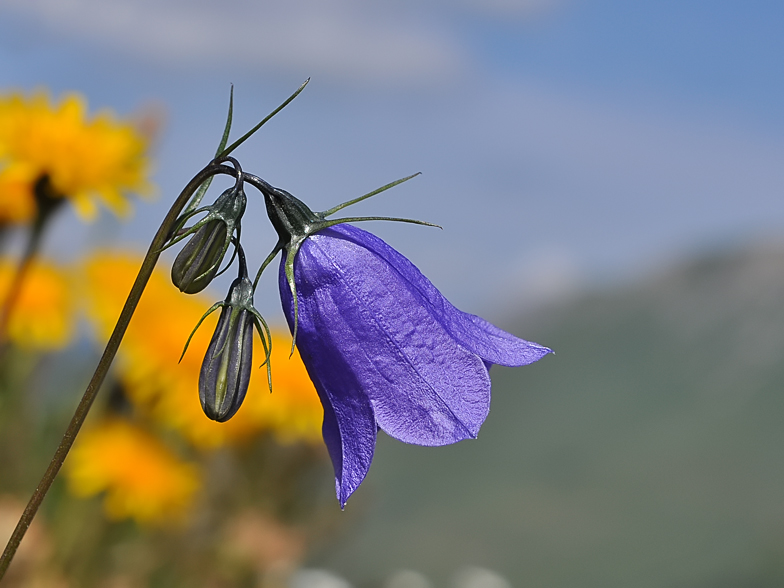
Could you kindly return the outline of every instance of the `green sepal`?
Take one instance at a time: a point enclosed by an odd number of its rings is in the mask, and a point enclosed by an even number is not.
[[[231,83],[230,92],[230,98],[227,118],[222,136],[215,154],[215,160],[221,156],[221,152],[224,150],[229,137],[233,118],[233,93],[234,87]],[[183,215],[187,214],[198,206],[202,200],[212,182],[213,176],[211,176],[202,183],[184,210]]]
[[[342,209],[367,199],[414,178],[421,174],[421,172],[416,173],[389,183],[366,194],[338,205],[326,211],[316,213],[323,218],[327,217]]]
[[[311,78],[309,78],[301,84],[299,88],[280,105],[250,130],[234,142],[228,147],[221,150],[216,154],[216,159],[228,156],[232,152],[249,138],[278,113],[299,95],[309,82]]]
[[[250,307],[250,311],[254,317],[254,324],[260,337],[265,354],[265,361],[258,367],[261,368],[266,364],[267,368],[267,377],[269,390],[272,394],[271,367],[272,339],[270,330],[267,323],[259,312],[254,307]],[[262,327],[263,326],[264,332],[262,332]],[[266,342],[265,339],[265,333],[266,335]]]
[[[299,250],[306,237],[293,238],[288,247],[286,253],[286,258],[284,268],[284,272],[291,292],[293,297],[294,321],[294,327],[292,333],[292,344],[290,352],[290,357],[293,355],[296,344],[296,340],[298,331],[298,299],[294,277],[294,261]]]
[[[226,305],[225,301],[221,301],[214,304],[200,319],[194,328],[191,332],[186,342],[183,350],[178,362],[179,363],[181,362],[188,348],[193,336],[206,318],[215,311],[219,308],[221,308]]]

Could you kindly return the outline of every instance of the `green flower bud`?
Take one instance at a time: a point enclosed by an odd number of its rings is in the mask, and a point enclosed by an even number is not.
[[[210,419],[221,422],[228,420],[237,412],[245,397],[249,384],[253,356],[252,352],[253,342],[254,315],[252,311],[253,297],[253,287],[247,276],[235,280],[232,284],[220,315],[216,329],[209,345],[201,368],[199,380],[199,394],[203,410]]]
[[[176,243],[189,235],[193,236],[178,254],[173,264],[171,273],[172,281],[182,292],[190,294],[202,291],[218,273],[220,265],[231,243],[235,230],[239,241],[241,218],[245,210],[247,200],[241,182],[223,192],[213,205],[208,207],[191,212],[180,222],[184,223],[190,216],[206,211],[205,217],[176,237],[170,244]]]
[[[200,292],[210,283],[217,273],[226,251],[225,244],[227,240],[228,229],[226,223],[220,220],[212,220],[199,228],[178,255],[173,263],[171,273],[172,282],[180,291],[190,294]]]
[[[231,285],[226,299],[213,305],[204,315],[194,329],[185,345],[184,354],[194,334],[206,317],[218,309],[222,309],[218,322],[201,367],[199,381],[199,395],[203,410],[210,419],[221,422],[228,420],[237,412],[245,397],[249,384],[253,355],[253,332],[254,326],[259,333],[266,357],[268,382],[271,391],[271,373],[270,368],[271,336],[268,326],[253,305],[254,285],[249,281],[243,248],[238,245],[239,275]]]

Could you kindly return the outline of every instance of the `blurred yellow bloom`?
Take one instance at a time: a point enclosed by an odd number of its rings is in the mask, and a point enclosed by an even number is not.
[[[323,411],[314,388],[298,355],[289,359],[290,337],[280,332],[273,333],[273,394],[269,393],[266,378],[266,368],[259,369],[252,375],[250,388],[244,403],[237,414],[227,423],[217,423],[207,418],[202,411],[198,395],[198,379],[202,361],[217,319],[217,312],[208,318],[194,336],[185,357],[178,363],[185,342],[197,322],[214,301],[206,295],[183,295],[172,285],[167,272],[158,269],[151,278],[120,348],[119,365],[123,382],[132,401],[148,410],[156,420],[177,431],[196,447],[207,448],[246,441],[264,431],[270,431],[281,442],[319,441]],[[83,283],[88,312],[103,338],[109,336],[141,262],[137,255],[98,255],[87,262]],[[258,366],[263,362],[263,351],[258,338],[254,347],[254,360]]]
[[[264,367],[251,380],[248,395],[240,411],[246,411],[249,417],[262,427],[271,431],[279,442],[289,443],[301,440],[316,443],[321,443],[321,427],[323,419],[323,410],[317,394],[296,348],[293,356],[289,357],[291,346],[291,336],[288,331],[272,330],[273,341],[271,358],[273,391],[270,395]],[[260,351],[260,342],[256,341],[254,352],[257,365],[263,362],[263,355]]]
[[[17,166],[4,169],[0,168],[0,223],[6,223],[19,224],[29,222],[36,214],[36,205],[33,194],[31,181],[26,171]]]
[[[95,197],[119,215],[127,214],[129,207],[125,194],[129,191],[146,194],[152,190],[147,178],[149,164],[146,156],[147,140],[133,125],[117,121],[111,113],[103,112],[88,120],[85,99],[76,94],[68,94],[56,105],[52,105],[46,92],[38,92],[27,98],[17,92],[0,98],[0,222],[25,222],[31,220],[35,210],[32,188],[36,181],[46,174],[57,194],[70,198],[83,219],[92,219],[96,213]]]
[[[181,519],[188,509],[200,484],[200,477],[195,465],[183,462],[156,438],[136,426],[118,419],[110,419],[91,429],[85,430],[77,440],[66,462],[66,474],[69,490],[77,496],[86,497],[105,492],[104,506],[107,514],[111,519],[118,520],[132,518],[141,523],[152,523]]]
[[[38,260],[28,269],[8,324],[8,338],[19,346],[27,348],[50,349],[61,348],[67,344],[73,332],[74,322],[74,307],[70,284],[67,274],[50,263]],[[9,260],[0,260],[0,300],[5,300],[8,288],[16,272],[16,263]]]

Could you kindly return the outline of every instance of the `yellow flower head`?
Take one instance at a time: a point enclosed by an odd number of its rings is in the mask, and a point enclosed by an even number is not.
[[[133,125],[117,121],[111,113],[103,112],[88,120],[86,101],[77,94],[67,94],[58,105],[51,105],[47,93],[39,92],[27,98],[17,92],[0,98],[0,222],[27,222],[34,214],[33,186],[38,179],[47,176],[55,193],[71,199],[80,215],[88,220],[96,215],[95,197],[119,215],[127,213],[129,208],[125,193],[131,191],[147,195],[151,190],[147,177],[149,164],[146,156],[147,140]]]
[[[172,453],[156,438],[138,427],[118,419],[110,419],[91,429],[84,431],[75,444],[66,462],[65,471],[69,489],[75,496],[86,497],[105,492],[104,506],[108,517],[114,520],[132,518],[141,523],[159,523],[172,520],[181,520],[186,513],[200,485],[200,478],[196,466],[182,461]]]
[[[151,278],[129,327],[120,350],[119,365],[125,388],[134,403],[148,410],[157,421],[177,431],[196,447],[207,448],[245,441],[267,430],[282,442],[319,441],[323,411],[314,388],[298,355],[289,358],[290,337],[280,332],[273,333],[272,377],[274,394],[269,393],[264,367],[252,375],[249,392],[239,412],[227,423],[217,423],[205,417],[199,401],[198,380],[202,361],[215,325],[217,312],[206,320],[195,334],[183,359],[178,363],[185,342],[194,326],[214,301],[206,295],[183,295],[172,284],[166,272],[158,269]],[[137,255],[101,255],[93,258],[86,265],[84,285],[88,311],[103,338],[109,336],[141,262]],[[262,346],[258,340],[254,346],[255,366],[264,363]]]
[[[39,260],[28,269],[12,311],[8,326],[8,338],[20,347],[43,349],[56,349],[65,346],[72,336],[74,323],[74,307],[70,284],[66,273],[49,263]],[[9,288],[16,271],[16,263],[6,260],[0,260],[0,300],[5,300]]]
[[[261,427],[272,432],[280,443],[290,443],[298,441],[321,443],[321,427],[323,419],[323,409],[315,389],[300,358],[299,352],[295,347],[294,354],[290,356],[291,336],[286,330],[273,330],[271,362],[272,372],[272,393],[270,393],[263,368],[252,378],[245,402],[240,410],[248,413],[247,418],[251,419]],[[253,350],[257,366],[264,361],[258,340]]]

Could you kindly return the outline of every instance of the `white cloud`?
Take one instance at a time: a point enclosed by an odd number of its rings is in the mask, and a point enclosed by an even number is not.
[[[4,0],[3,9],[57,34],[118,49],[128,54],[171,65],[234,64],[264,70],[293,70],[307,74],[314,73],[394,84],[427,80],[440,81],[454,74],[466,65],[467,58],[454,36],[436,20],[423,18],[404,4],[392,5],[346,0],[291,0],[284,2],[241,0],[209,0],[198,2],[178,0]]]

